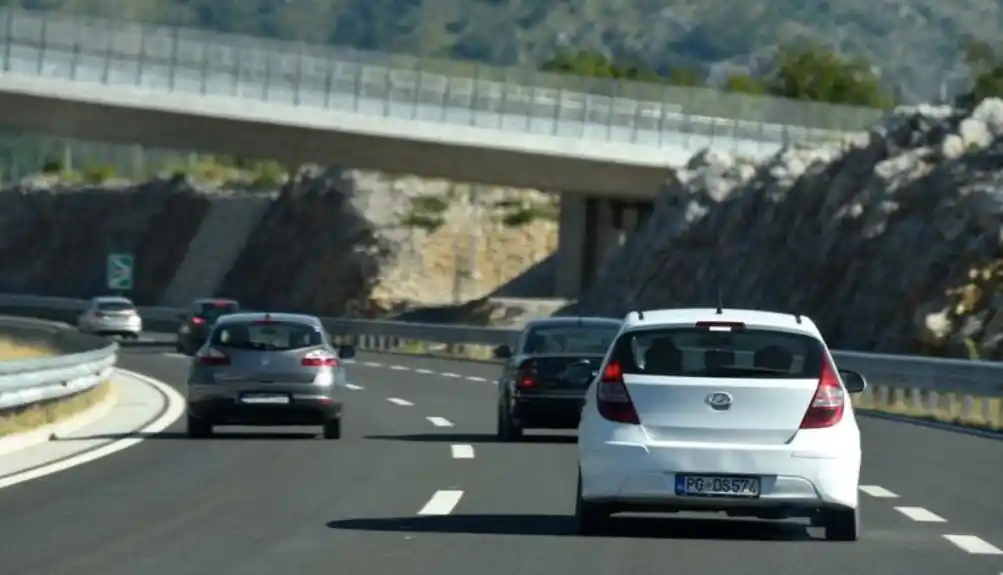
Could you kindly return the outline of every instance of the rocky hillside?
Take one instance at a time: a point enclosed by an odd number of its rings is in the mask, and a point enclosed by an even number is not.
[[[222,195],[265,194],[274,199],[217,292],[239,298],[249,305],[336,315],[344,313],[377,314],[387,310],[448,303],[485,296],[543,261],[556,244],[556,223],[544,219],[510,227],[501,223],[496,205],[505,200],[544,197],[540,192],[487,188],[451,195],[439,228],[430,231],[402,224],[414,198],[440,194],[455,184],[365,172],[305,167],[278,191],[255,188],[243,177],[224,182],[181,176],[159,178],[139,185],[121,181],[87,185],[60,175],[32,176],[0,194],[0,291],[84,298],[105,293],[104,262],[109,252],[133,253],[137,264],[133,299],[144,304],[159,304],[215,198]],[[553,281],[544,273],[536,289],[549,289]]]
[[[720,289],[727,307],[755,307],[807,314],[815,319],[836,348],[902,352],[925,352],[968,357],[1003,358],[1003,190],[1003,100],[986,100],[968,118],[948,108],[921,107],[901,109],[871,131],[867,142],[841,148],[786,149],[760,166],[724,154],[704,153],[667,183],[650,218],[609,261],[595,287],[579,302],[580,311],[618,316],[631,309],[715,304]]]

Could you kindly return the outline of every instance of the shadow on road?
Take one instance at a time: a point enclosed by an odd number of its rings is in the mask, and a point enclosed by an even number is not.
[[[143,432],[123,433],[92,434],[62,438],[54,438],[53,441],[65,442],[71,441],[118,440],[131,438],[147,440],[176,440],[199,441],[235,440],[257,441],[262,440],[268,441],[299,440],[316,438],[318,433],[292,433],[234,432],[218,431],[208,438],[190,438],[186,432],[172,431],[165,431],[158,433],[149,433]]]
[[[555,515],[495,515],[481,514],[477,515],[459,515],[336,520],[326,523],[328,528],[342,530],[397,532],[415,532],[537,536],[577,536],[574,517]],[[736,519],[717,519],[615,516],[601,535],[605,537],[708,540],[789,541],[812,539],[805,524],[790,522]]]
[[[503,441],[493,434],[464,434],[446,433],[438,434],[428,433],[426,434],[384,435],[368,435],[365,439],[422,442],[445,442],[475,444],[500,443],[545,444],[577,444],[577,437],[573,435],[526,434],[520,439],[516,441]]]

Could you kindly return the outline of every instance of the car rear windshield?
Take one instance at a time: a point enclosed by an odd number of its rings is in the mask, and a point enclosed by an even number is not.
[[[213,321],[223,315],[234,313],[240,310],[239,304],[232,302],[212,302],[210,303],[204,303],[200,305],[199,316],[209,321]]]
[[[237,349],[269,351],[280,351],[304,348],[323,345],[322,333],[312,325],[295,322],[243,322],[241,323],[228,323],[214,330],[211,341],[213,346]]]
[[[523,354],[591,354],[604,355],[619,331],[619,325],[587,325],[569,324],[567,325],[539,326],[531,329],[522,350]]]
[[[633,331],[626,333],[617,341],[615,355],[624,374],[719,378],[760,377],[794,379],[817,379],[820,375],[824,349],[822,343],[811,336],[769,329],[749,329],[727,332],[685,327],[674,327]]]
[[[135,310],[135,305],[129,302],[113,301],[109,301],[107,302],[97,302],[97,308],[98,310],[107,312]]]

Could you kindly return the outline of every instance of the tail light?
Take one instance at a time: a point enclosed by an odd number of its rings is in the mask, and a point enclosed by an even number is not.
[[[831,362],[827,357],[823,357],[821,373],[816,391],[800,425],[800,429],[816,429],[832,427],[838,423],[842,418],[845,406],[845,393],[836,372]]]
[[[199,364],[211,366],[215,366],[230,365],[230,358],[220,351],[214,348],[208,348],[208,349],[196,355],[196,360]]]
[[[306,367],[335,367],[338,365],[338,361],[336,357],[329,353],[321,351],[313,351],[305,355],[302,360],[302,365]]]
[[[202,325],[206,323],[204,319],[200,317],[193,317],[190,322],[194,325]]]
[[[621,365],[615,361],[610,361],[604,369],[597,387],[597,405],[599,413],[604,419],[618,423],[638,425],[640,421],[624,382]]]
[[[536,365],[533,360],[525,360],[519,367],[516,374],[516,387],[523,389],[536,387],[537,383],[537,376]]]

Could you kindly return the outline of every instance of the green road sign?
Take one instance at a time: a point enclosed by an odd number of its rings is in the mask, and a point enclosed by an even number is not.
[[[115,290],[131,290],[133,287],[134,277],[134,259],[132,254],[122,253],[113,253],[108,255],[106,263],[106,282],[108,289]]]

